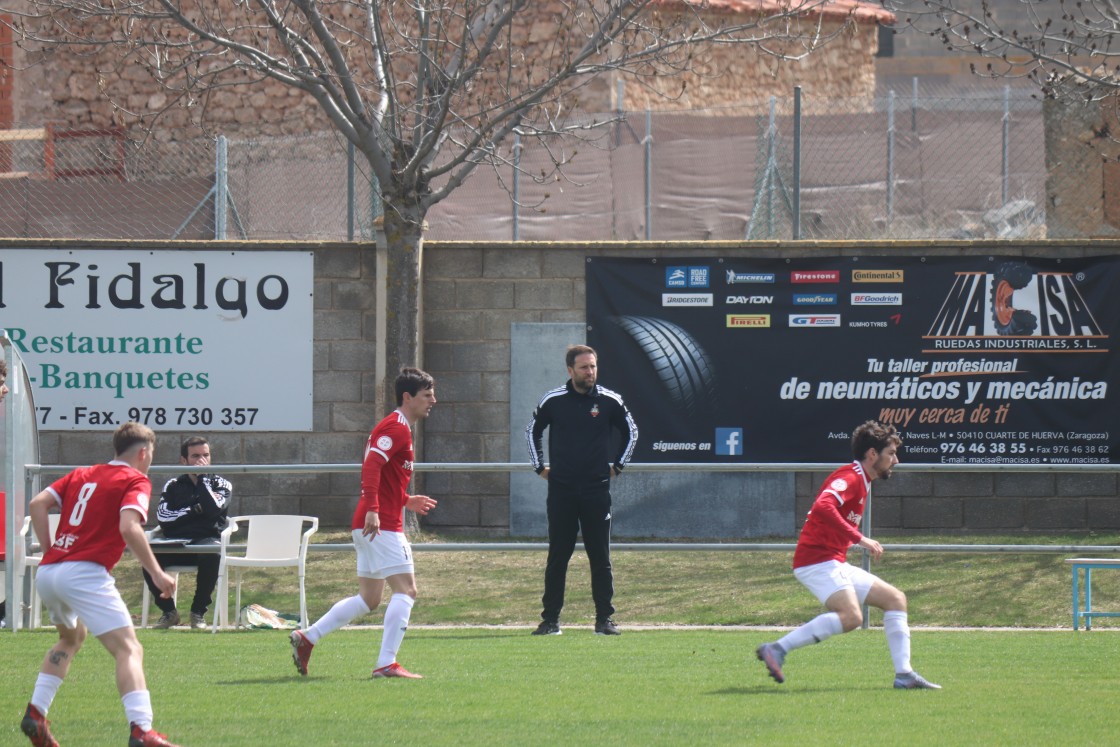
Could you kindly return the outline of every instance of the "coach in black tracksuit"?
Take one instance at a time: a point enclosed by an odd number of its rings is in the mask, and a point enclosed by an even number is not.
[[[533,635],[560,635],[559,618],[564,599],[567,568],[578,536],[581,531],[591,571],[592,593],[596,610],[595,633],[607,635],[620,634],[612,619],[613,578],[610,554],[611,503],[610,478],[618,476],[632,455],[638,436],[637,426],[618,393],[597,385],[597,354],[586,345],[570,345],[565,355],[569,378],[565,386],[545,393],[526,429],[531,463],[537,473],[548,481],[547,510],[549,529],[549,548],[545,574],[542,621]],[[545,467],[541,437],[546,427],[549,431],[549,467]],[[617,431],[619,446],[611,453],[612,435]]]

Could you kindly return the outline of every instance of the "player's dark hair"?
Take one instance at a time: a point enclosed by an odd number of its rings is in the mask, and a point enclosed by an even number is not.
[[[854,458],[858,461],[863,460],[869,449],[875,449],[880,452],[891,444],[901,445],[902,441],[894,425],[885,425],[873,420],[869,420],[857,427],[854,431],[852,437],[852,450]]]
[[[6,380],[8,372],[6,361],[0,358],[0,379]]]
[[[206,445],[209,443],[207,438],[199,436],[192,436],[183,441],[181,448],[181,456],[183,459],[187,459],[189,455],[189,449],[192,447]]]
[[[113,434],[113,445],[116,456],[123,456],[134,447],[141,444],[150,447],[154,446],[156,439],[155,433],[149,427],[139,423],[130,421],[119,426]]]
[[[403,405],[403,396],[406,392],[411,396],[416,396],[419,391],[434,388],[434,378],[426,372],[417,368],[407,367],[402,368],[395,381],[396,402],[398,406]]]
[[[589,346],[580,344],[574,344],[567,348],[565,360],[567,368],[574,368],[577,357],[581,355],[588,354],[595,355],[597,359],[597,354],[595,350]]]

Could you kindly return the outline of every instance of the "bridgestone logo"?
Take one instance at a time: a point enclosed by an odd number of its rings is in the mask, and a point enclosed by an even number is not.
[[[709,307],[713,306],[713,294],[675,294],[667,293],[662,295],[662,307],[675,306],[705,306]]]

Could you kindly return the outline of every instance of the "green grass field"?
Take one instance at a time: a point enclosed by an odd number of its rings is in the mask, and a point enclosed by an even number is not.
[[[866,741],[924,745],[1115,745],[1120,718],[1112,708],[1120,674],[1120,619],[1096,621],[1092,632],[1070,630],[1070,572],[1062,554],[970,554],[888,553],[872,570],[909,593],[914,666],[944,691],[893,691],[891,664],[881,629],[860,630],[790,654],[784,686],[772,682],[752,653],[758,644],[819,613],[820,607],[791,576],[788,553],[617,552],[615,560],[617,620],[625,632],[618,638],[594,636],[585,556],[577,552],[570,568],[563,637],[530,637],[539,614],[543,552],[496,552],[416,552],[420,595],[399,660],[425,677],[424,681],[368,680],[381,637],[378,628],[339,631],[317,647],[308,679],[296,675],[283,631],[140,631],[158,727],[186,747],[346,745],[368,742],[416,745],[535,745],[553,743],[603,745],[843,745]],[[76,661],[49,715],[63,747],[122,745],[127,741],[110,659],[93,639]],[[27,743],[17,728],[39,665],[56,634],[45,630],[0,634],[0,745]],[[312,619],[355,588],[352,552],[315,553],[308,567],[308,601]],[[285,612],[298,610],[294,572],[264,571],[247,574],[242,599]],[[943,542],[1120,545],[1120,536],[915,538],[887,542]],[[1093,580],[1096,608],[1120,610],[1120,573],[1103,572]],[[116,569],[119,586],[137,619],[140,599],[139,571],[128,557]],[[183,576],[179,608],[185,611],[193,588],[193,576]],[[315,541],[344,541],[344,533],[322,533]],[[658,629],[671,624],[715,626],[707,629]],[[359,622],[380,624],[380,611]]]
[[[346,745],[365,743],[415,745],[535,745],[546,744],[627,745],[842,745],[866,742],[917,745],[1114,745],[1117,739],[1114,694],[1119,684],[1120,637],[1113,632],[1028,631],[1018,632],[914,631],[914,659],[919,670],[945,687],[940,691],[895,691],[882,631],[858,631],[794,653],[787,660],[785,685],[773,683],[753,656],[753,648],[772,634],[761,630],[630,630],[616,638],[595,636],[588,629],[571,627],[560,637],[532,638],[526,629],[413,629],[406,638],[400,661],[426,677],[419,681],[367,679],[381,633],[375,629],[343,630],[324,640],[316,650],[307,679],[296,676],[282,631],[141,633],[158,727],[186,747]],[[64,747],[102,747],[126,742],[121,706],[113,688],[111,661],[94,641],[78,658],[50,713],[56,736]],[[0,744],[24,742],[17,725],[39,662],[54,636],[45,631],[3,637]]]

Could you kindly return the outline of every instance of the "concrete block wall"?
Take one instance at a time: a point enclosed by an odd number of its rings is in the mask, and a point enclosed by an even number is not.
[[[1010,245],[985,242],[867,244],[827,243],[662,242],[601,244],[428,242],[424,248],[422,365],[436,377],[439,403],[417,433],[417,461],[507,463],[523,434],[510,432],[510,422],[527,422],[535,402],[510,402],[511,323],[585,322],[584,268],[587,256],[738,257],[922,253],[927,255],[969,252],[1054,256],[1120,253],[1120,241],[1101,240]],[[312,432],[209,432],[216,464],[358,464],[371,426],[382,416],[374,381],[376,252],[371,244],[315,244],[313,427]],[[1120,489],[1117,474],[931,473],[901,472],[874,487],[873,529],[885,533],[953,533],[1107,531],[1120,529]],[[348,527],[360,484],[356,474],[231,474],[235,486],[232,513],[282,512],[318,515],[323,527]],[[437,497],[440,506],[424,522],[431,529],[497,537],[509,536],[509,475],[503,472],[432,472],[418,474],[413,490]],[[43,464],[85,464],[109,459],[109,432],[46,431],[40,437]],[[794,477],[792,521],[787,534],[793,536],[825,474],[799,473]],[[177,464],[179,442],[193,432],[160,430],[156,464]],[[74,242],[43,242],[44,250],[91,245]],[[175,248],[215,248],[216,244],[179,242]],[[133,242],[129,247],[167,248],[167,243]],[[563,380],[563,361],[556,361],[557,384]]]
[[[813,254],[956,254],[967,252],[1054,256],[1120,253],[1120,242],[1103,241],[1011,245],[980,242],[865,244],[842,243],[750,244],[736,242],[593,245],[553,243],[485,244],[466,242],[429,242],[425,247],[424,365],[436,378],[440,403],[425,426],[425,461],[507,462],[511,438],[521,440],[522,433],[509,433],[510,407],[523,410],[526,423],[535,402],[509,402],[510,322],[585,322],[584,265],[588,256],[727,257],[807,256]],[[903,534],[935,533],[962,534],[1120,530],[1120,487],[1116,474],[941,473],[899,472],[888,482],[877,482],[873,489],[873,527],[876,532]],[[502,472],[425,475],[425,488],[442,502],[425,523],[436,529],[502,536],[509,534],[509,479]],[[787,533],[794,536],[826,474],[798,473],[795,477],[793,521]],[[563,377],[562,361],[557,362],[557,380]]]

